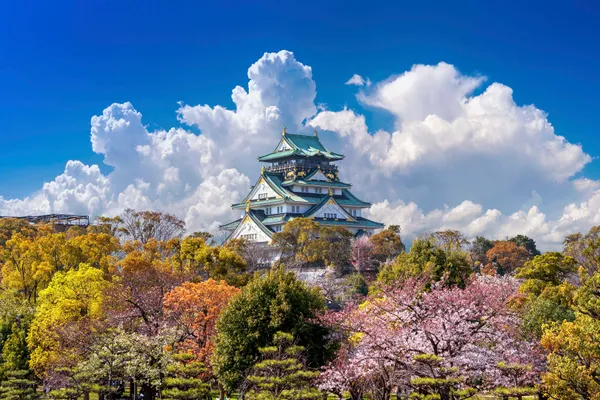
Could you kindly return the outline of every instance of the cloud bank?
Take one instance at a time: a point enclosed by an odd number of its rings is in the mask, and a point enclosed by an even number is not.
[[[394,122],[390,130],[370,130],[364,113],[350,109],[330,110],[316,106],[316,87],[311,68],[296,60],[290,51],[265,54],[248,69],[248,84],[232,89],[233,110],[217,105],[182,105],[176,110],[181,126],[167,130],[149,131],[143,122],[143,116],[130,103],[112,104],[91,119],[90,137],[92,150],[104,158],[103,162],[114,169],[104,176],[97,165],[87,165],[75,160],[68,161],[63,173],[28,197],[21,199],[0,199],[0,215],[17,215],[56,212],[112,215],[127,207],[164,210],[184,218],[190,230],[216,230],[219,224],[235,217],[228,206],[244,197],[260,170],[256,157],[272,150],[284,125],[292,132],[308,133],[317,128],[327,146],[347,156],[341,164],[342,178],[352,182],[356,193],[374,203],[370,211],[373,219],[400,225],[407,240],[424,231],[453,228],[461,230],[469,237],[482,235],[492,238],[501,238],[519,233],[534,237],[544,249],[559,248],[565,235],[600,224],[600,182],[579,176],[591,159],[580,146],[557,134],[544,112],[533,105],[519,105],[514,101],[511,88],[500,83],[487,83],[485,77],[463,75],[450,64],[416,65],[410,70],[373,84],[356,74],[345,84],[357,86],[357,98],[362,106],[372,111],[390,114]],[[191,133],[190,126],[199,129],[200,134]]]

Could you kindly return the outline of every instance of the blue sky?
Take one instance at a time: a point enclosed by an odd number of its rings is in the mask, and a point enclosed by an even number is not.
[[[592,1],[462,2],[307,2],[182,2],[134,1],[65,1],[3,2],[0,17],[0,195],[9,198],[26,196],[62,172],[68,159],[99,164],[105,173],[110,168],[101,164],[102,157],[92,152],[89,141],[90,118],[113,102],[132,101],[150,129],[177,127],[176,102],[231,106],[230,89],[247,82],[246,68],[267,51],[292,50],[298,60],[313,68],[313,77],[317,84],[317,101],[337,110],[344,105],[357,107],[353,88],[342,84],[355,72],[376,81],[409,69],[415,63],[435,64],[441,60],[453,64],[464,74],[479,74],[512,87],[517,104],[533,104],[547,112],[557,132],[573,143],[582,143],[585,151],[594,157],[600,153],[597,117],[600,62],[600,7]],[[392,121],[383,114],[365,110],[370,129],[391,128]],[[585,168],[587,177],[598,177],[600,170],[595,161]]]
[[[534,238],[543,249],[560,248],[565,235],[600,225],[600,142],[597,119],[600,61],[600,7],[591,1],[419,2],[288,1],[232,2],[83,1],[39,2],[4,2],[0,14],[0,216],[56,212],[115,215],[125,208],[164,210],[185,219],[189,230],[217,231],[219,225],[237,217],[229,205],[243,199],[261,171],[255,157],[273,148],[283,126],[308,134],[315,128],[328,147],[347,156],[340,167],[342,178],[350,181],[357,196],[373,203],[366,215],[385,224],[399,224],[407,241],[425,231],[457,228],[470,238],[481,235],[496,239],[523,233]],[[373,84],[358,86],[345,84],[356,73]]]

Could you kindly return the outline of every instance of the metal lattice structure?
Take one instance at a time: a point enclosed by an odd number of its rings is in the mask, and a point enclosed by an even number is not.
[[[0,218],[11,218],[24,219],[33,224],[43,223],[47,223],[56,225],[71,226],[88,226],[90,223],[88,215],[62,214],[44,214],[46,215],[26,216],[0,216]]]

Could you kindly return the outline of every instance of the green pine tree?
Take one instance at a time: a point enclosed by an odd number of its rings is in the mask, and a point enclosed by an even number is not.
[[[301,359],[305,347],[293,345],[293,337],[290,333],[278,332],[273,337],[273,346],[260,348],[259,350],[262,356],[263,360],[254,365],[252,375],[247,378],[252,388],[246,395],[246,400],[270,400],[279,399],[302,400],[320,399],[323,395],[317,389],[311,386],[311,381],[317,376],[319,372],[307,370]]]
[[[411,394],[411,399],[420,399],[424,400],[435,399],[453,399],[455,400],[472,398],[476,392],[474,388],[467,386],[461,389],[465,382],[465,378],[461,376],[456,367],[444,367],[443,358],[433,354],[421,354],[413,357],[416,368],[423,372],[410,379],[410,386],[416,389],[416,393]]]
[[[5,374],[5,380],[0,385],[0,399],[5,400],[34,400],[40,398],[36,390],[36,384],[31,378],[31,371],[25,370],[16,370],[14,371],[7,371]]]
[[[166,389],[162,391],[162,398],[168,400],[194,400],[211,399],[209,385],[202,381],[201,377],[206,374],[206,367],[200,362],[194,361],[194,356],[185,353],[181,353],[173,356],[175,363],[169,366],[167,370],[167,376],[165,379],[165,385]]]

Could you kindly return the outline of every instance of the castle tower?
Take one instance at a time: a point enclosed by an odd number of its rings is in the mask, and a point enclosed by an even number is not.
[[[233,209],[240,210],[243,216],[239,219],[220,227],[230,232],[229,239],[244,238],[255,242],[270,243],[273,233],[280,232],[289,220],[301,217],[310,218],[322,225],[332,225],[344,227],[356,235],[370,235],[377,229],[383,228],[383,224],[375,222],[363,217],[363,211],[370,207],[370,203],[360,200],[350,192],[351,184],[342,182],[338,179],[338,167],[332,163],[342,160],[345,156],[330,151],[323,146],[316,131],[314,136],[289,134],[284,127],[281,139],[274,151],[257,159],[264,164],[257,182],[243,201],[232,205]]]

